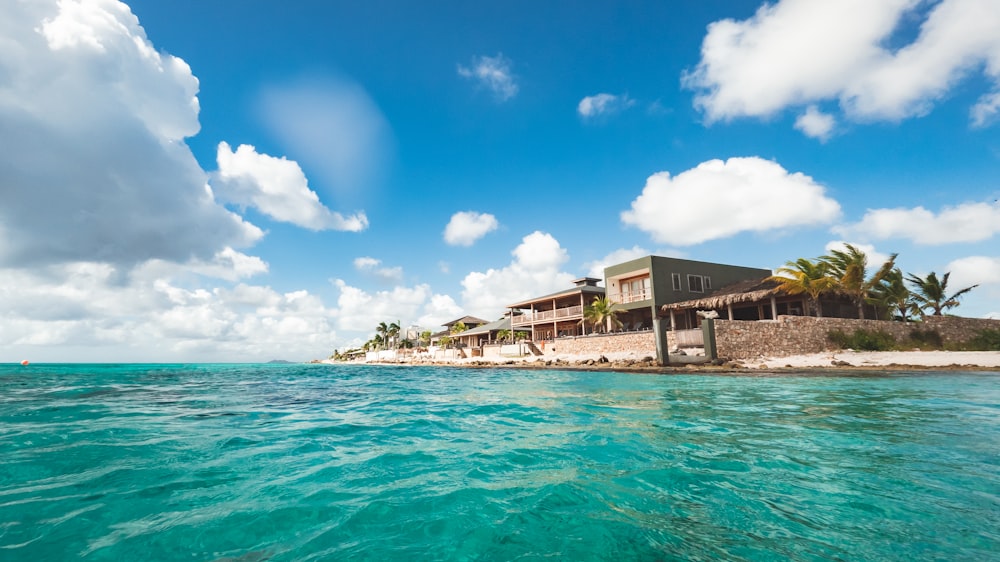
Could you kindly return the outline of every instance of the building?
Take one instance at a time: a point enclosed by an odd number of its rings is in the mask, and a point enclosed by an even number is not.
[[[566,290],[508,305],[512,322],[512,330],[530,332],[530,339],[537,342],[556,339],[556,337],[583,335],[588,334],[588,328],[583,322],[584,308],[592,302],[595,297],[604,297],[605,289],[596,285],[600,280],[595,278],[585,277],[574,281],[574,287]]]
[[[662,308],[671,303],[695,300],[713,292],[713,287],[721,287],[750,279],[758,281],[772,273],[767,269],[737,266],[650,255],[605,268],[605,283],[608,300],[620,311],[617,318],[623,325],[625,330],[651,329]],[[698,325],[695,317],[673,315],[669,327],[673,330],[694,328]]]

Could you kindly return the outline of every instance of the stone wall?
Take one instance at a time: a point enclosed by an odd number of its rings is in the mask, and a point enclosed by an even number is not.
[[[602,355],[612,353],[633,352],[641,356],[656,356],[656,345],[653,331],[647,331],[604,334],[559,338],[551,342],[546,342],[543,350],[546,355],[568,354],[591,355]]]
[[[1000,329],[1000,320],[992,320],[946,316],[926,318],[923,323],[914,323],[834,318],[820,318],[797,316],[779,316],[778,321],[741,321],[715,320],[715,327],[718,356],[731,359],[750,359],[763,356],[778,357],[821,352],[835,349],[826,336],[831,329],[850,333],[858,329],[887,332],[899,341],[906,340],[913,330],[933,330],[938,332],[945,343],[957,343],[967,341],[979,331],[985,329]]]

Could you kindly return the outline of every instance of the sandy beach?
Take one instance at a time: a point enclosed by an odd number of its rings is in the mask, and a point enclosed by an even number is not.
[[[1000,352],[994,351],[973,352],[959,351],[910,351],[870,352],[846,350],[782,357],[763,357],[745,360],[726,361],[721,364],[707,364],[702,356],[670,356],[670,369],[711,370],[709,371],[750,369],[759,370],[806,369],[825,368],[831,369],[902,368],[925,369],[929,370],[967,368],[982,370],[1000,369]],[[658,368],[648,355],[631,352],[586,355],[555,354],[542,356],[447,359],[414,358],[380,363],[390,365],[433,365],[478,367],[499,366],[533,368],[598,368],[646,370]],[[323,363],[338,363],[324,359]]]

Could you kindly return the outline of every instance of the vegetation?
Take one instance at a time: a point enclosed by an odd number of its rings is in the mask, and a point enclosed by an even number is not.
[[[596,331],[600,326],[604,326],[607,332],[611,332],[615,328],[620,328],[624,325],[616,318],[618,311],[615,304],[610,302],[606,297],[600,296],[595,296],[591,304],[585,307],[583,313],[584,318],[582,323],[589,323],[593,325]]]
[[[983,351],[1000,351],[1000,329],[985,329],[980,331],[966,344],[970,350]]]
[[[848,334],[840,330],[831,330],[827,335],[828,339],[833,343],[843,349],[850,349],[866,351],[887,351],[896,349],[896,341],[894,337],[886,332],[881,331],[857,329],[853,333]]]
[[[778,269],[776,275],[768,278],[779,283],[778,288],[792,295],[804,294],[808,296],[816,312],[816,317],[822,317],[822,307],[819,299],[822,295],[833,291],[837,285],[835,280],[829,276],[827,266],[822,262],[818,262],[803,258],[799,259],[793,262],[787,262],[785,266]]]
[[[865,319],[865,304],[874,305],[877,314],[886,310],[889,319],[906,322],[915,316],[925,317],[928,311],[939,317],[947,310],[958,306],[960,298],[979,285],[973,285],[949,294],[948,289],[949,272],[939,279],[933,271],[925,277],[903,273],[895,264],[898,254],[892,254],[872,275],[868,273],[868,258],[862,250],[847,243],[843,250],[833,250],[827,255],[814,259],[802,258],[788,262],[768,279],[777,282],[780,290],[792,295],[806,295],[818,318],[822,316],[821,297],[839,295],[848,297],[857,306],[858,318]]]
[[[936,274],[932,271],[924,278],[911,274],[906,278],[914,287],[911,297],[915,307],[923,314],[930,308],[934,316],[941,316],[944,310],[959,306],[958,299],[979,285],[974,285],[962,289],[950,295],[947,294],[947,288],[950,272],[945,273],[941,279],[937,278]]]

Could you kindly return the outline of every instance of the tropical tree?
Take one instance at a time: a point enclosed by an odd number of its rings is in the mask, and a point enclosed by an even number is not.
[[[508,329],[502,329],[497,332],[497,341],[504,341],[512,339],[513,332]]]
[[[583,322],[592,324],[596,330],[598,326],[604,325],[607,332],[611,332],[615,327],[620,328],[623,324],[616,317],[619,312],[616,308],[616,304],[610,302],[606,297],[600,296],[595,296],[591,304],[585,307],[583,313]]]
[[[895,260],[899,254],[892,254],[873,275],[868,276],[868,261],[865,252],[850,244],[845,244],[844,250],[832,250],[829,255],[820,258],[820,262],[826,264],[829,273],[837,282],[837,290],[852,299],[858,308],[858,319],[864,319],[864,306],[873,287],[879,283],[895,266]]]
[[[830,276],[827,264],[803,258],[797,260],[786,262],[786,265],[776,270],[776,274],[767,279],[778,283],[777,289],[791,295],[806,295],[813,306],[817,317],[822,317],[821,296],[836,289],[837,283],[835,279]]]
[[[927,309],[931,309],[934,316],[941,316],[944,310],[959,306],[958,299],[978,286],[974,285],[964,288],[948,296],[947,289],[950,272],[946,272],[940,280],[933,271],[923,278],[913,274],[908,275],[907,279],[913,287],[912,298],[917,309],[923,315]]]
[[[432,332],[428,330],[424,330],[426,331],[421,332],[419,336],[419,341],[420,345],[425,347],[429,345],[432,337]]]
[[[376,328],[376,336],[379,340],[378,342],[380,346],[388,343],[389,326],[383,320]]]
[[[910,313],[919,312],[915,307],[911,294],[904,282],[904,276],[900,268],[893,268],[883,279],[872,288],[868,301],[878,307],[884,308],[889,311],[890,317],[905,322],[909,320]]]
[[[445,336],[441,336],[439,339],[439,343],[440,347],[444,348],[448,347],[452,340],[452,338],[446,335]]]
[[[389,346],[394,348],[397,347],[398,336],[399,336],[401,329],[399,321],[388,324],[386,330],[387,342]]]

